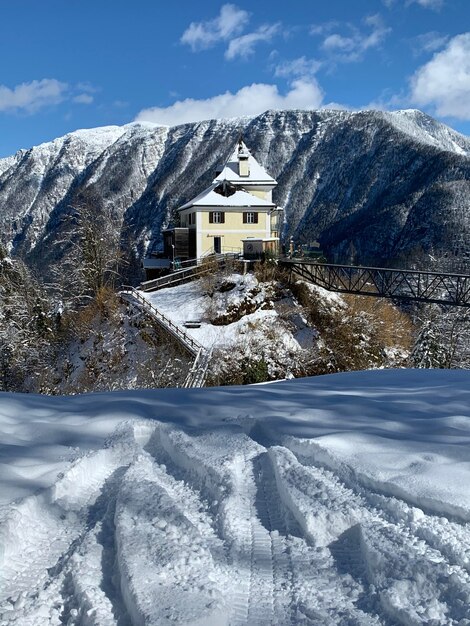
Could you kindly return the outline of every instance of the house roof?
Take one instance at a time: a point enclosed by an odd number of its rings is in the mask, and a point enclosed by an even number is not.
[[[248,186],[257,184],[275,186],[277,183],[256,160],[252,155],[243,141],[238,141],[232,153],[220,174],[215,178],[213,182],[221,182],[225,180],[229,181],[235,184],[240,184]],[[239,156],[245,159],[248,158],[249,172],[249,176],[239,176]]]
[[[220,182],[214,182],[211,186],[206,189],[200,194],[185,204],[178,208],[179,211],[193,207],[250,207],[262,209],[271,209],[275,207],[275,204],[257,197],[252,194],[240,189],[230,195],[226,196],[216,192],[215,189],[220,186]]]

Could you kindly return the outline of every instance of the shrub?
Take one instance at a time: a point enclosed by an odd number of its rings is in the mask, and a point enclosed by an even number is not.
[[[292,284],[292,291],[303,306],[310,324],[316,328],[320,336],[318,354],[311,364],[311,374],[319,374],[381,367],[404,366],[408,356],[412,341],[413,326],[408,316],[395,307],[392,302],[377,298],[347,294],[335,302],[319,289],[300,281]]]
[[[265,382],[270,380],[268,366],[267,362],[263,359],[255,360],[250,360],[246,359],[242,362],[243,380],[243,384],[251,384]]]

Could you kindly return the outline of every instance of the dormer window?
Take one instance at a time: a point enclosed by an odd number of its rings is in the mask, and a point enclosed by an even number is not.
[[[214,191],[219,194],[225,197],[229,197],[235,193],[236,191],[236,187],[228,181],[225,180],[222,182],[214,188]]]

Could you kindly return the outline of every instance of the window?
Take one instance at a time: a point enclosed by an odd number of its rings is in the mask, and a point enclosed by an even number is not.
[[[209,212],[209,223],[219,224],[224,223],[225,223],[225,212],[215,211],[213,212]]]
[[[189,225],[194,225],[196,222],[196,214],[194,213],[190,213],[188,217],[189,219]]]
[[[258,213],[254,212],[244,212],[243,215],[243,223],[246,224],[257,224],[258,222]]]

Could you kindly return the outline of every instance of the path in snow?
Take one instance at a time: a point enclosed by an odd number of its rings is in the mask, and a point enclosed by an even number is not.
[[[204,413],[203,399],[220,398],[221,390],[143,394],[140,401],[152,411],[157,407],[162,419],[136,417],[138,410],[119,423],[107,441],[66,465],[53,485],[0,509],[0,624],[21,626],[54,624],[112,626],[183,624],[201,625],[266,625],[270,624],[361,625],[470,624],[470,530],[468,501],[456,508],[451,498],[439,506],[428,491],[419,507],[420,487],[413,495],[414,474],[409,471],[405,490],[403,475],[370,475],[378,456],[376,434],[380,426],[391,433],[390,443],[410,443],[421,409],[432,398],[436,407],[436,431],[430,423],[421,425],[422,437],[440,437],[442,458],[434,461],[441,468],[456,425],[468,420],[468,378],[453,386],[411,385],[403,391],[404,373],[363,373],[362,382],[372,381],[360,401],[364,412],[355,411],[358,428],[370,437],[371,460],[358,465],[349,447],[338,409],[349,380],[361,380],[361,374],[334,377],[226,392],[239,396],[239,406],[217,422],[199,416]],[[292,417],[298,408],[287,392],[293,387],[299,403],[301,390],[317,408],[317,423],[310,426]],[[113,401],[115,394],[70,399],[67,420],[77,419],[79,403],[87,401],[99,417],[99,399]],[[381,422],[377,401],[396,386],[397,401],[386,407],[390,419]],[[407,396],[419,397],[417,410],[402,420],[394,411],[403,409]],[[186,423],[173,417],[187,401],[186,412],[196,396],[202,400]],[[282,428],[268,417],[283,401],[286,418]],[[236,411],[244,406],[244,393],[251,399],[257,418]],[[366,404],[376,410],[377,422],[366,424]],[[139,394],[120,394],[122,411]],[[46,399],[40,420],[45,420],[55,399]],[[390,465],[388,445],[383,442],[381,451],[385,466]],[[323,427],[323,436],[312,437],[307,429]],[[396,456],[396,468],[404,467],[405,456]],[[179,397],[182,401],[176,410],[169,399]],[[465,439],[461,434],[454,442],[458,450]],[[327,417],[326,404],[339,415]],[[229,402],[218,409],[227,414]],[[431,444],[427,455],[438,454]],[[437,373],[425,379],[437,382]]]

